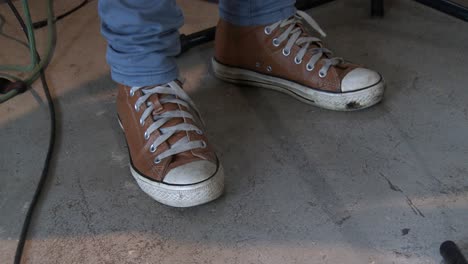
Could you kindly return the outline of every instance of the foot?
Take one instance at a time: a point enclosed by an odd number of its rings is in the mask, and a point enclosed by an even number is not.
[[[195,106],[187,94],[182,89],[179,81],[174,81],[167,84],[154,86],[138,87],[119,86],[117,102],[119,121],[125,133],[131,161],[130,167],[131,172],[141,189],[157,201],[170,206],[179,207],[188,207],[203,204],[213,200],[220,196],[223,192],[224,180],[223,170],[202,129],[202,122]]]
[[[382,100],[385,85],[382,76],[376,72],[358,65],[347,62],[341,58],[333,57],[331,51],[323,47],[322,41],[310,33],[312,28],[323,36],[326,34],[308,14],[298,10],[295,16],[266,26],[237,26],[222,20],[218,23],[216,35],[216,54],[212,62],[215,75],[226,81],[268,88],[287,93],[303,101],[326,109],[347,111],[369,107]]]

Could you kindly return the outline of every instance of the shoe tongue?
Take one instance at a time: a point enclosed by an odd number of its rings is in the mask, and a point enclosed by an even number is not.
[[[154,94],[147,100],[154,104],[155,108],[152,113],[153,116],[161,114],[165,112],[172,111],[176,111],[183,110],[189,112],[185,106],[181,105],[179,109],[179,104],[175,103],[167,103],[161,104],[160,99],[167,97],[173,97],[172,95]],[[167,141],[168,145],[172,145],[188,134],[184,131],[179,131],[170,137]],[[184,118],[172,118],[164,124],[161,128],[167,128],[172,127],[178,124],[184,123]],[[193,158],[192,152],[187,151],[173,156],[174,161],[185,158]],[[191,119],[186,119],[186,122],[189,123],[194,124]]]
[[[300,38],[307,37],[315,37],[320,39],[320,37],[318,33],[314,34],[312,34],[316,32],[315,31],[303,23],[296,23],[295,26],[300,28],[302,33],[301,32]],[[310,49],[315,48],[319,48],[323,47],[321,46],[316,42],[310,43],[309,48]],[[306,44],[303,44],[299,46],[301,47]],[[327,57],[326,55],[323,56]]]
[[[168,110],[176,110],[172,108],[175,108],[178,106],[175,104],[171,104],[167,103],[163,105],[161,104],[160,99],[167,95],[156,94],[152,94],[148,99],[148,102],[152,103],[154,107],[154,109],[152,113],[153,116],[157,115]],[[167,108],[171,105],[171,109]]]
[[[170,111],[187,110],[183,105],[180,105],[180,109],[178,104],[176,103],[167,103],[161,104],[161,99],[167,97],[175,97],[171,95],[157,94],[153,94],[155,95],[150,96],[148,100],[150,102],[154,105],[154,109],[152,113],[153,116],[159,115],[162,113]],[[166,124],[161,127],[164,128],[178,124],[184,122],[183,118],[171,118]]]

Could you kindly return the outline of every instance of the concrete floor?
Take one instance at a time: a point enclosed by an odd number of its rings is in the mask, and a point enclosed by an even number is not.
[[[368,110],[350,113],[326,111],[296,101],[288,96],[270,91],[227,84],[215,79],[210,73],[209,59],[213,52],[213,43],[193,49],[179,59],[182,73],[187,78],[189,92],[202,111],[211,141],[216,145],[227,175],[226,193],[221,199],[207,205],[188,209],[175,209],[158,204],[140,191],[130,174],[124,137],[116,121],[114,100],[116,93],[104,59],[105,43],[99,33],[96,0],[74,15],[58,23],[58,41],[54,59],[47,72],[59,112],[59,137],[50,177],[32,226],[25,252],[25,263],[328,263],[362,264],[367,263],[440,263],[438,248],[442,241],[449,239],[457,241],[468,255],[468,24],[413,2],[400,0],[391,1],[386,18],[373,20],[368,17],[368,0],[335,1],[310,11],[330,36],[325,40],[336,53],[379,70],[386,78],[388,86],[384,102]],[[11,263],[21,224],[41,170],[48,140],[48,116],[39,83],[35,89],[0,106],[0,263]],[[200,7],[187,0],[181,2],[186,10],[187,25],[182,31],[189,32],[214,24],[216,6]],[[27,53],[12,42],[1,38],[0,62],[26,61]],[[0,5],[0,13],[7,21],[4,32],[20,37],[20,32],[5,5]],[[44,30],[38,32],[40,46],[44,43]]]

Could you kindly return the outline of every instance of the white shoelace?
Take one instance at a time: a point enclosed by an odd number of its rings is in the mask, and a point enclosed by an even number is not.
[[[326,55],[327,57],[323,66],[319,72],[319,76],[323,78],[327,75],[329,68],[333,66],[338,65],[344,62],[343,58],[334,57],[330,58],[333,54],[330,50],[323,48],[321,39],[313,37],[306,37],[300,36],[304,33],[302,28],[298,25],[305,22],[313,29],[319,33],[323,37],[327,36],[314,19],[306,13],[298,10],[295,16],[284,20],[279,21],[269,26],[265,27],[265,34],[270,35],[276,28],[283,28],[289,26],[282,34],[273,40],[273,45],[278,46],[284,41],[288,40],[286,45],[283,50],[283,56],[289,56],[291,52],[291,48],[295,45],[301,46],[301,48],[295,57],[294,60],[296,64],[301,64],[305,55],[309,50],[314,53],[306,65],[306,69],[311,72],[314,68],[316,63],[321,59],[323,55]],[[319,48],[314,47],[310,48],[310,44],[316,44]]]
[[[145,139],[148,140],[153,132],[157,130],[162,134],[155,139],[150,148],[150,152],[155,152],[157,148],[172,136],[178,132],[184,132],[187,134],[174,144],[167,150],[159,154],[154,161],[156,164],[161,162],[165,158],[187,151],[194,149],[206,147],[206,142],[200,140],[194,141],[189,138],[188,131],[194,131],[199,134],[203,134],[202,130],[195,125],[187,123],[185,119],[191,119],[196,124],[203,124],[198,111],[195,105],[189,97],[177,83],[174,81],[164,85],[152,87],[132,87],[129,95],[134,96],[136,91],[141,90],[143,95],[137,100],[134,107],[137,112],[140,111],[140,108],[145,102],[147,107],[143,112],[140,118],[140,125],[144,125],[149,119],[152,123],[147,129],[144,134]],[[180,110],[168,111],[158,115],[153,113],[155,109],[153,104],[147,99],[156,94],[164,94],[165,96],[158,100],[162,105],[169,103],[177,104]],[[182,118],[185,122],[169,127],[163,128],[161,127],[173,118]],[[182,110],[181,106],[194,111],[190,112]]]

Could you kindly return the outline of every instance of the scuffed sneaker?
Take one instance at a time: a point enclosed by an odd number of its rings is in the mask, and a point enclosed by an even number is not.
[[[324,36],[326,35],[316,22],[306,12],[298,11],[295,16],[266,26],[237,26],[220,19],[217,27],[215,48],[216,54],[212,61],[214,73],[220,79],[231,82],[267,88],[283,92],[293,96],[302,101],[327,109],[344,111],[361,109],[372,106],[382,100],[385,86],[384,80],[380,74],[374,71],[355,64],[350,63],[341,58],[333,56],[332,52],[324,47],[322,41],[311,33],[315,31]]]
[[[131,162],[130,166],[131,172],[141,189],[157,201],[170,206],[179,207],[188,207],[203,204],[218,198],[222,194],[224,185],[224,175],[223,170],[216,155],[203,132],[201,118],[195,106],[189,97],[183,90],[179,81],[174,81],[167,84],[143,87],[131,87],[120,85],[118,90],[117,107],[119,121],[126,137]]]

